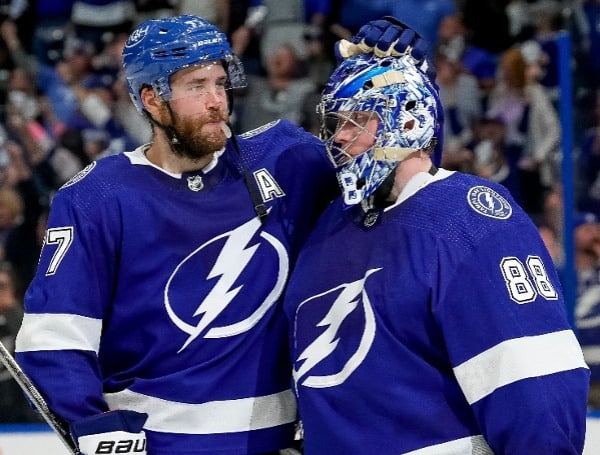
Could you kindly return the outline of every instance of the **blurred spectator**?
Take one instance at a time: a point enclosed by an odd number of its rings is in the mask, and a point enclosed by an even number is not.
[[[521,203],[522,198],[517,163],[519,157],[514,155],[514,151],[511,147],[507,145],[507,129],[503,119],[492,117],[486,117],[480,119],[476,127],[476,139],[471,146],[473,150],[474,159],[473,168],[473,173],[504,185],[511,193],[517,202]]]
[[[178,14],[180,13],[176,7],[178,4],[182,4],[183,2],[179,0],[134,0],[136,12],[133,19],[133,25],[135,26],[147,20],[160,18]],[[202,5],[206,5],[206,9],[211,11],[211,17],[215,1],[203,0],[195,3]],[[222,3],[227,4],[228,0],[223,0]],[[207,20],[212,21],[210,17],[206,17]],[[118,33],[124,32],[123,30],[119,30]]]
[[[450,59],[454,61],[461,61],[467,46],[466,47],[467,30],[462,19],[462,15],[458,14],[453,14],[443,18],[440,22],[438,30],[438,39],[436,44],[435,42],[435,49],[445,55]]]
[[[591,90],[600,89],[600,0],[583,0],[583,9],[586,20],[588,33],[586,39],[587,54],[585,59],[578,64],[586,64],[589,83]]]
[[[437,72],[437,81],[444,112],[444,152],[446,163],[462,154],[461,150],[473,140],[473,126],[482,116],[481,103],[479,99],[479,88],[477,79],[471,74],[464,71],[461,62],[461,55],[456,55],[450,47],[439,48],[434,61]],[[458,166],[461,170],[465,170],[462,166]]]
[[[518,42],[528,38],[532,33],[534,27],[533,22],[534,19],[530,13],[530,8],[531,2],[526,0],[509,0],[506,4],[505,11],[508,22],[508,29],[511,42]]]
[[[556,234],[557,239],[562,243],[564,232],[563,226],[564,222],[563,209],[563,187],[560,181],[555,183],[543,197],[543,210],[542,215],[537,218],[536,223],[548,225]]]
[[[75,36],[79,39],[86,42],[94,44],[95,48],[94,51],[99,52],[111,34],[119,32],[128,32],[132,27],[135,21],[136,7],[134,0],[75,0],[73,5],[70,19],[74,27]]]
[[[205,0],[201,1],[195,0],[158,0],[160,3],[166,3],[171,4],[177,14],[187,14],[199,16],[204,18],[215,25],[220,29],[224,31],[229,30],[230,4],[230,0]],[[138,0],[138,12],[139,10],[139,5],[145,3],[155,3],[157,0]]]
[[[14,270],[14,285],[18,293],[22,294],[30,281],[39,256],[39,251],[35,236],[35,228],[40,211],[33,206],[25,208],[25,199],[20,192],[11,187],[2,187],[0,191],[0,244],[4,253],[0,259],[11,263]]]
[[[293,46],[283,45],[271,54],[267,62],[267,73],[266,77],[256,76],[250,76],[248,86],[243,95],[236,98],[236,105],[241,108],[237,111],[240,115],[237,120],[240,131],[248,131],[271,121],[283,118],[299,124],[302,120],[301,116],[304,98],[315,91],[315,84],[307,77],[302,75],[302,66]]]
[[[56,147],[49,159],[52,166],[55,169],[59,186],[65,183],[72,177],[90,163],[84,151],[82,135],[80,129],[66,129],[59,139]]]
[[[331,0],[304,0],[306,25],[304,35],[305,42],[307,49],[308,75],[319,88],[323,87],[328,79],[336,64],[334,52],[334,44],[336,40],[330,28],[331,14]]]
[[[584,357],[591,371],[590,391],[588,403],[591,409],[600,409],[600,224],[597,217],[592,213],[578,213],[574,220],[575,261],[577,274],[577,298],[575,312],[576,332],[584,353]]]
[[[14,354],[15,339],[23,317],[23,312],[21,296],[18,296],[13,271],[9,263],[0,261],[0,340],[10,353]],[[41,422],[42,420],[33,410],[21,389],[2,363],[0,363],[0,423],[26,423]]]
[[[559,238],[555,230],[549,225],[542,222],[538,222],[537,226],[541,237],[545,244],[547,249],[551,256],[556,267],[559,268],[563,266],[563,258],[562,243]]]
[[[559,85],[558,36],[560,31],[564,29],[563,10],[559,1],[553,0],[543,0],[532,4],[531,15],[534,19],[534,28],[530,37],[524,40],[521,45],[521,50],[528,64],[530,77],[538,81],[547,91],[555,107],[558,108]]]
[[[487,112],[489,105],[489,98],[491,93],[495,87],[497,82],[497,57],[489,52],[472,46],[465,48],[462,58],[462,64],[465,70],[476,78],[479,88],[479,94],[478,98],[481,105],[481,112]]]
[[[152,131],[150,125],[146,118],[139,113],[131,101],[123,75],[120,73],[118,78],[112,86],[114,96],[113,109],[112,108],[114,118],[123,129],[124,133],[136,144],[140,145],[151,141]]]
[[[233,52],[240,58],[243,63],[246,74],[251,75],[256,75],[263,74],[264,70],[261,63],[260,46],[260,25],[264,18],[267,10],[260,4],[260,0],[230,0],[228,23],[229,28],[227,32]]]
[[[33,33],[32,48],[32,53],[41,64],[53,65],[59,60],[63,41],[67,35],[71,30],[71,24],[70,20],[73,5],[75,0],[37,0],[35,3],[35,9]]]
[[[5,245],[10,233],[23,221],[24,207],[24,203],[19,193],[10,187],[0,188],[0,244]]]
[[[600,89],[598,89],[595,96],[595,103],[593,111],[594,125],[586,130],[583,135],[579,147],[579,155],[576,162],[577,180],[580,185],[577,189],[577,203],[580,209],[590,211],[600,215]]]
[[[14,23],[6,19],[0,26],[0,31],[15,64],[26,70],[42,94],[46,95],[57,118],[67,127],[81,127],[106,122],[110,112],[94,89],[89,89],[84,85],[95,77],[91,61],[95,51],[90,43],[75,38],[71,38],[65,41],[62,58],[54,67],[42,64],[38,62],[25,52],[21,44]]]
[[[558,170],[560,139],[560,126],[558,116],[545,90],[538,82],[529,80],[527,76],[527,64],[519,48],[514,47],[501,54],[497,84],[491,92],[487,116],[501,119],[507,127],[506,146],[513,148],[511,156],[518,156],[519,184],[521,191],[521,204],[531,217],[541,214],[544,193],[553,183],[559,179]]]
[[[381,18],[383,16],[391,14],[390,7],[390,2],[386,0],[331,0],[331,13],[332,31],[335,35],[337,39],[350,39],[359,29],[363,24],[369,21]]]
[[[457,13],[455,0],[405,0],[401,2],[393,0],[331,0],[331,13],[333,20],[333,30],[338,39],[351,37],[367,21],[377,19],[387,15],[393,16],[417,31],[428,43],[432,58],[438,42],[438,30],[443,19]]]
[[[439,40],[439,36],[438,32],[443,19],[453,16],[457,14],[456,2],[453,0],[404,0],[402,1],[392,1],[390,13],[397,18],[418,32],[429,44],[432,57]]]
[[[270,56],[284,44],[293,47],[298,59],[303,60],[307,59],[308,52],[304,36],[307,25],[305,21],[305,13],[303,0],[257,0],[252,2],[252,6],[248,8],[245,23],[232,33],[232,48],[237,55],[243,56],[254,37],[258,38],[260,59],[257,68],[252,68],[249,74],[261,74],[267,67]]]

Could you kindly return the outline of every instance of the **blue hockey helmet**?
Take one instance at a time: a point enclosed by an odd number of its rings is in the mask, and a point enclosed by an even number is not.
[[[131,98],[139,112],[143,112],[144,108],[140,95],[142,88],[147,85],[153,87],[164,101],[171,99],[170,76],[179,70],[204,63],[219,61],[223,64],[228,76],[228,88],[240,88],[246,86],[246,77],[240,60],[233,54],[225,34],[214,25],[202,18],[190,15],[181,15],[167,18],[147,20],[133,30],[124,47],[122,56],[125,76]]]
[[[420,150],[431,154],[435,150],[441,127],[441,105],[436,87],[411,56],[377,58],[372,55],[362,54],[347,59],[333,72],[324,89],[317,109],[321,119],[320,137],[325,143],[328,156],[337,169],[338,180],[344,194],[344,202],[347,207],[360,203],[374,193],[395,169],[397,164],[414,152]],[[345,151],[346,147],[336,140],[336,133],[350,121],[354,124],[357,138],[363,131],[366,122],[356,122],[357,112],[367,119],[377,116],[378,124],[373,146],[362,154],[353,157]]]

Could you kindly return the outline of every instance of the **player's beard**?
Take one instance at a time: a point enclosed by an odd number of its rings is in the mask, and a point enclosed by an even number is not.
[[[174,128],[179,142],[174,148],[174,152],[179,155],[194,161],[199,160],[221,149],[225,146],[227,139],[224,132],[221,128],[217,129],[212,129],[209,133],[203,132],[203,126],[210,122],[221,121],[228,122],[228,115],[221,112],[214,112],[206,116],[201,117],[197,116],[180,117],[175,115],[174,122]]]

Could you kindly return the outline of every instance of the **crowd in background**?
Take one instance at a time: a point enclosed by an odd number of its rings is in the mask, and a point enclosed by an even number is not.
[[[250,81],[247,88],[234,94],[233,125],[239,133],[279,118],[288,118],[318,135],[319,124],[315,109],[323,85],[336,64],[333,48],[334,41],[352,36],[366,22],[389,14],[414,28],[430,42],[430,59],[436,69],[445,115],[443,167],[481,175],[505,185],[538,225],[559,268],[561,264],[561,125],[559,121],[559,38],[565,31],[571,36],[574,113],[574,149],[565,151],[573,155],[577,182],[575,200],[581,226],[593,221],[596,235],[576,254],[595,279],[580,280],[580,295],[591,282],[598,290],[598,298],[585,307],[585,316],[597,333],[596,352],[600,369],[600,203],[600,0],[129,0],[0,0],[0,307],[0,338],[11,350],[22,313],[22,294],[33,275],[44,234],[46,212],[57,189],[93,160],[135,148],[151,139],[149,123],[134,110],[121,71],[121,51],[132,27],[149,18],[182,13],[195,14],[208,19],[227,33],[235,53],[241,58]],[[34,421],[38,418],[14,401],[8,390],[11,380],[0,367],[0,422]],[[582,261],[580,255],[595,254],[589,261]]]

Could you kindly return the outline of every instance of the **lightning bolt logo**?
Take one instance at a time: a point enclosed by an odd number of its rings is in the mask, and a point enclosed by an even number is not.
[[[375,336],[375,317],[368,296],[364,288],[368,277],[382,268],[370,269],[361,280],[344,284],[326,292],[310,298],[301,303],[298,308],[297,312],[307,303],[332,292],[339,292],[338,296],[323,319],[315,326],[319,328],[325,327],[324,331],[298,356],[296,364],[301,363],[300,368],[294,370],[294,378],[296,383],[308,373],[315,366],[331,355],[336,349],[340,341],[338,332],[343,322],[351,313],[357,309],[361,300],[364,311],[365,327],[358,348],[345,363],[341,370],[331,375],[321,376],[309,376],[301,384],[305,386],[318,388],[335,386],[340,384],[357,368],[367,355]]]
[[[260,233],[260,237],[266,240],[277,252],[279,259],[279,275],[273,288],[259,307],[249,317],[228,326],[216,327],[206,330],[237,296],[244,285],[234,286],[239,277],[251,261],[261,243],[249,244],[258,231],[261,225],[258,218],[254,218],[245,224],[202,245],[181,262],[170,277],[164,292],[165,305],[170,318],[178,328],[189,335],[187,339],[178,352],[183,350],[202,333],[206,331],[205,338],[217,338],[235,335],[248,330],[254,326],[277,300],[281,294],[288,274],[289,262],[285,247],[273,236],[265,232]],[[179,270],[189,260],[208,245],[222,239],[226,239],[223,247],[206,279],[208,280],[218,278],[217,282],[195,310],[193,317],[201,316],[200,320],[196,326],[187,323],[177,316],[170,303],[169,296],[170,285]]]
[[[488,193],[483,193],[483,198],[485,202],[485,204],[489,209],[493,210],[494,206],[494,203],[492,198],[490,194]]]

